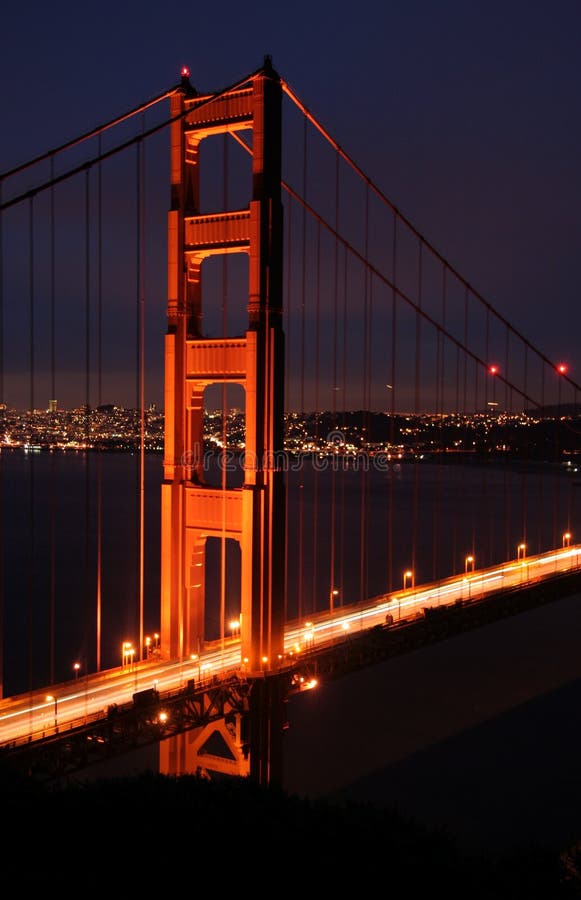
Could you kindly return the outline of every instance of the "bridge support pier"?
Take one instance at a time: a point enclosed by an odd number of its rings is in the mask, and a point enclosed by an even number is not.
[[[250,766],[250,778],[261,786],[283,786],[283,747],[284,733],[287,727],[288,676],[272,675],[254,681],[250,696],[249,724]]]
[[[283,743],[287,722],[286,711],[290,676],[286,673],[265,676],[249,680],[246,710],[228,714],[168,738],[160,744],[159,767],[161,773],[171,775],[197,774],[211,778],[215,774],[246,777],[263,786],[283,785]]]

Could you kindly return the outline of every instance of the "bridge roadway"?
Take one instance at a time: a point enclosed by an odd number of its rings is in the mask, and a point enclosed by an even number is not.
[[[0,700],[0,745],[27,743],[104,716],[111,705],[130,702],[135,692],[152,688],[162,692],[179,689],[192,679],[201,686],[213,678],[236,672],[243,675],[239,637],[208,644],[199,657],[169,661],[149,660],[87,676],[80,676],[75,680]],[[320,613],[303,622],[287,624],[285,635],[285,659],[280,661],[281,667],[296,662],[297,656],[344,642],[351,635],[388,622],[397,627],[415,620],[427,608],[453,604],[457,601],[477,600],[504,590],[536,583],[558,574],[580,570],[581,544],[564,548],[453,577],[445,580],[379,596],[364,604],[340,607],[333,613]]]

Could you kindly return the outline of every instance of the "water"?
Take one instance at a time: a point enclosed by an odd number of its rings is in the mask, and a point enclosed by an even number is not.
[[[466,554],[474,554],[479,567],[516,556],[516,545],[525,539],[529,553],[559,545],[564,531],[576,532],[575,485],[561,471],[518,468],[505,463],[496,466],[415,464],[375,467],[371,459],[345,468],[342,461],[291,460],[287,474],[287,618],[302,617],[328,607],[330,590],[335,589],[334,603],[338,606],[401,587],[403,572],[413,568],[416,584],[464,571]],[[4,615],[4,695],[71,678],[75,661],[92,672],[96,665],[96,623],[98,572],[101,579],[102,636],[101,663],[104,668],[120,665],[120,646],[127,638],[135,642],[139,633],[139,542],[140,476],[138,455],[118,453],[28,453],[4,450],[0,456]],[[161,454],[146,454],[144,472],[144,634],[159,630]],[[206,637],[219,637],[219,602],[220,540],[207,543],[208,590]],[[226,622],[239,611],[239,553],[229,545],[227,559]],[[216,467],[207,477],[216,480]],[[231,476],[240,482],[240,470]]]
[[[400,811],[405,816],[448,834],[468,853],[496,854],[532,846],[546,846],[559,853],[581,840],[581,780],[578,773],[581,750],[581,597],[574,596],[434,644],[290,698],[288,706],[289,729],[285,735],[285,790],[302,795],[354,801]]]

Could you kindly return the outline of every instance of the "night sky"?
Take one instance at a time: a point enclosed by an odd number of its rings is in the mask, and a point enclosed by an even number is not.
[[[0,147],[0,166],[3,171],[127,110],[178,82],[181,65],[190,66],[192,83],[200,92],[218,90],[260,67],[265,54],[346,151],[416,227],[483,296],[552,359],[567,359],[572,378],[579,380],[581,202],[581,120],[579,112],[581,6],[574,0],[561,0],[550,7],[542,2],[409,2],[405,4],[272,3],[199,5],[177,1],[167,6],[132,2],[92,4],[11,4],[3,11],[0,62],[3,129]],[[158,320],[150,318],[149,329],[160,339],[166,311],[161,296]],[[160,189],[168,194],[166,170],[159,172]],[[155,290],[161,295],[165,288],[164,271]],[[149,399],[160,401],[159,380]],[[7,296],[7,340],[11,315]],[[5,371],[14,366],[7,352]],[[114,400],[112,388],[102,400]]]

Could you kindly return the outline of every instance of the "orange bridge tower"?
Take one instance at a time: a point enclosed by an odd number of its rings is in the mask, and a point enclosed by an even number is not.
[[[263,67],[236,86],[214,94],[198,95],[183,74],[182,87],[171,98],[171,204],[168,227],[168,326],[165,345],[165,439],[161,534],[161,651],[167,658],[185,658],[204,647],[206,544],[208,537],[234,539],[240,545],[240,629],[242,658],[249,676],[274,670],[283,654],[284,618],[284,557],[285,495],[284,472],[278,463],[283,446],[284,379],[284,341],[282,318],[281,90],[280,79],[267,56]],[[205,481],[203,419],[205,388],[224,383],[241,385],[245,392],[245,441],[243,487],[222,489],[209,486]],[[200,185],[204,175],[199,148],[206,137],[251,131],[247,145],[252,159],[252,193],[246,208],[201,214]],[[235,253],[248,255],[248,328],[242,336],[211,338],[204,335],[202,300],[203,263],[210,256]]]

